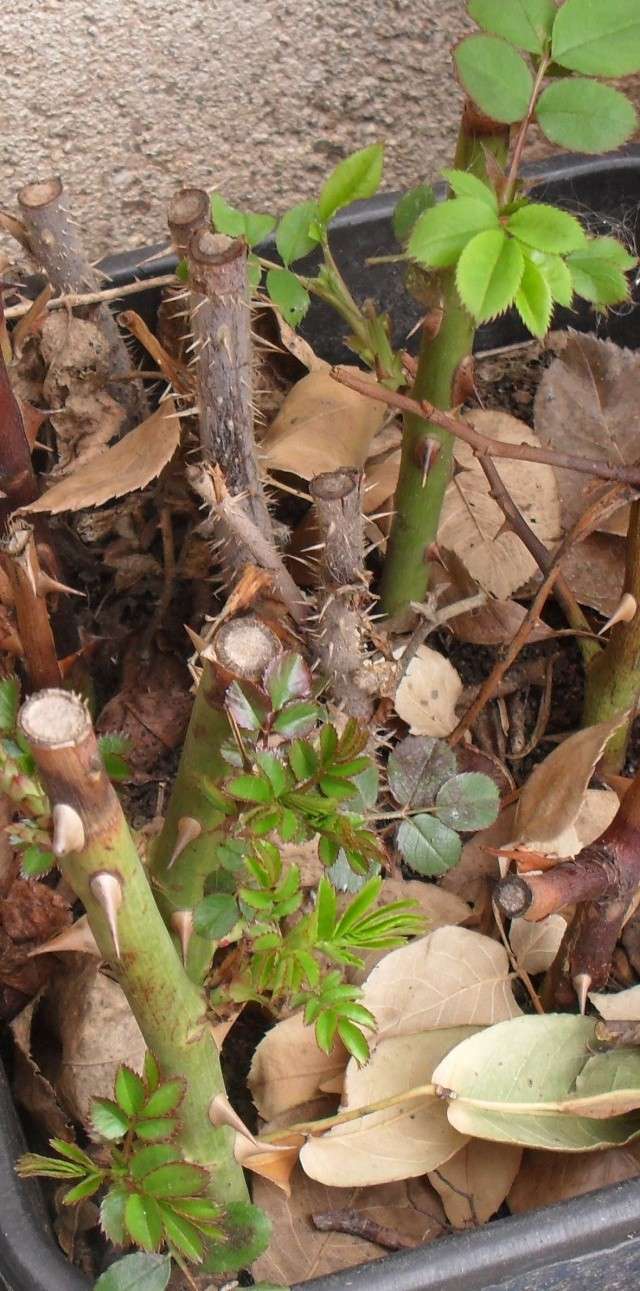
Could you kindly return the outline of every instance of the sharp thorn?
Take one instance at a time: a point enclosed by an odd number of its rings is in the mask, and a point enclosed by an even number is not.
[[[575,975],[572,979],[573,986],[577,997],[581,1014],[584,1015],[586,1008],[588,995],[592,982],[591,976],[587,973],[582,972]]]
[[[194,929],[193,916],[193,912],[188,909],[173,911],[170,920],[170,926],[177,935],[180,942],[181,952],[183,965],[186,966],[189,943]]]
[[[199,821],[192,817],[188,816],[183,816],[178,820],[175,845],[172,853],[167,865],[167,869],[171,868],[188,845],[193,841],[199,837],[202,832],[202,827]],[[202,652],[202,657],[206,657],[206,652]]]
[[[89,884],[92,895],[102,910],[107,922],[112,941],[116,959],[120,960],[120,948],[117,921],[117,917],[122,901],[122,883],[118,876],[108,871],[103,871],[95,874]]]
[[[54,805],[52,813],[52,849],[55,857],[63,857],[73,852],[82,851],[85,845],[85,833],[83,823],[77,811],[68,804],[62,803]]]

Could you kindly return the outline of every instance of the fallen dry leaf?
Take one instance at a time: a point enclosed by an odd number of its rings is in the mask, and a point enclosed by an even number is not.
[[[377,965],[364,985],[362,1004],[373,1012],[379,1030],[371,1042],[377,1046],[383,1039],[395,1036],[412,1035],[444,1027],[488,1025],[520,1015],[520,1011],[511,992],[508,957],[503,947],[495,941],[476,932],[459,927],[444,927],[389,954]]]
[[[625,560],[624,556],[625,540],[602,533],[593,533],[582,542],[571,547],[562,562],[563,573],[579,602],[607,616],[613,613],[619,602],[623,589]]]
[[[452,1128],[448,1120],[446,1102],[431,1094],[418,1099],[408,1099],[406,1103],[368,1114],[329,1130],[325,1135],[310,1137],[300,1152],[300,1162],[305,1173],[322,1183],[341,1187],[380,1184],[422,1175],[446,1161],[464,1146],[466,1139]],[[477,1031],[478,1027],[458,1026],[420,1033],[400,1034],[379,1041],[368,1063],[363,1068],[352,1058],[348,1064],[341,1110],[356,1109],[428,1083],[435,1068],[450,1050]]]
[[[506,524],[503,513],[491,496],[489,484],[471,448],[461,441],[456,441],[455,458],[460,469],[447,489],[438,531],[438,544],[456,553],[467,571],[483,589],[501,600],[506,600],[538,571],[538,566],[521,541]],[[538,538],[548,547],[560,537],[560,507],[554,471],[545,464],[500,459],[499,472],[509,493]],[[539,446],[540,441],[526,425],[504,412],[479,411],[468,415],[467,419],[476,430],[501,441]]]
[[[55,514],[99,506],[108,501],[144,487],[162,471],[174,454],[180,441],[180,425],[173,400],[169,398],[163,401],[152,415],[112,446],[72,472],[24,510],[31,513],[44,511]]]
[[[397,687],[394,704],[397,713],[408,725],[412,734],[444,737],[451,733],[457,722],[455,707],[463,688],[462,680],[453,665],[441,653],[421,644]]]
[[[330,1055],[324,1054],[317,1046],[313,1027],[304,1025],[302,1011],[280,1022],[268,1032],[256,1049],[248,1079],[248,1084],[258,1111],[265,1120],[269,1120],[316,1097],[324,1083],[337,1076],[341,1077],[345,1069],[348,1055],[340,1040],[336,1038]]]
[[[512,640],[522,623],[528,611],[526,607],[513,600],[499,600],[491,598],[484,605],[456,616],[448,621],[448,625],[458,639],[470,644],[489,645],[501,645]],[[538,621],[527,638],[529,643],[543,640],[552,635],[552,630],[543,621]]]
[[[440,1196],[448,1219],[454,1228],[474,1227],[489,1220],[502,1205],[516,1178],[522,1159],[522,1148],[511,1144],[492,1143],[472,1138],[455,1156],[427,1176]]]
[[[537,923],[530,923],[523,919],[512,920],[509,938],[512,949],[521,968],[533,975],[547,971],[555,959],[567,926],[566,920],[560,914],[552,914]]]
[[[567,1153],[527,1149],[524,1153],[521,1168],[507,1199],[510,1210],[514,1213],[521,1213],[585,1194],[640,1175],[640,1146],[632,1144],[624,1147],[607,1149],[595,1152]]]
[[[640,985],[619,992],[610,994],[602,993],[590,993],[589,999],[604,1020],[611,1021],[640,1021]]]
[[[58,1102],[55,1091],[40,1069],[31,1052],[31,1039],[34,1016],[41,1002],[39,997],[30,1002],[10,1024],[15,1047],[13,1058],[13,1089],[16,1099],[29,1115],[31,1121],[47,1138],[53,1136],[70,1139],[71,1133],[65,1116]]]
[[[610,737],[626,719],[624,713],[609,720],[576,732],[554,748],[544,761],[535,767],[522,789],[518,803],[515,820],[515,841],[535,851],[549,851],[550,845],[576,822],[592,772]]]
[[[333,380],[328,369],[315,369],[294,385],[285,399],[267,435],[261,445],[261,459],[266,469],[289,472],[307,480],[320,473],[341,468],[363,467],[368,455],[371,442],[385,419],[386,411],[384,405],[355,392]]]

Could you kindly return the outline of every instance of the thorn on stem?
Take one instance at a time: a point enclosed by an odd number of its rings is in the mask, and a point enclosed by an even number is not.
[[[117,917],[122,901],[122,884],[118,876],[107,871],[103,871],[94,875],[90,881],[90,889],[93,896],[102,910],[106,918],[112,940],[116,958],[120,960],[120,948],[117,923]]]
[[[170,920],[171,929],[176,933],[180,942],[181,952],[183,965],[186,966],[187,961],[188,949],[192,934],[194,930],[193,913],[190,909],[173,911]]]
[[[199,821],[192,817],[188,816],[184,816],[178,819],[175,845],[167,866],[167,870],[171,868],[189,844],[197,839],[202,832],[202,827]]]
[[[63,857],[73,852],[82,851],[85,845],[85,833],[83,823],[77,811],[68,804],[62,803],[54,805],[52,813],[53,834],[52,841],[52,849],[55,857]]]
[[[585,1014],[588,995],[592,982],[591,976],[587,973],[578,973],[572,979],[573,986],[578,1000],[581,1015]]]

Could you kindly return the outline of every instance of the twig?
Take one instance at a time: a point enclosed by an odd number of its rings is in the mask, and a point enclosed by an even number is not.
[[[411,607],[414,611],[422,616],[422,621],[418,623],[410,637],[400,659],[397,676],[398,682],[403,678],[410,664],[420,647],[432,632],[437,630],[448,622],[463,614],[470,612],[485,605],[488,598],[484,592],[478,592],[453,604],[432,612],[428,604],[422,604],[418,602],[412,602]]]
[[[63,308],[68,309],[80,308],[113,301],[148,290],[152,290],[176,285],[178,281],[174,273],[138,280],[119,287],[112,287],[84,293],[68,292],[53,297],[45,306],[47,312]],[[21,318],[28,314],[33,305],[34,301],[26,301],[22,304],[9,307],[5,310],[5,316],[8,321]]]
[[[419,1237],[412,1238],[376,1221],[369,1216],[355,1209],[346,1209],[311,1214],[311,1218],[315,1228],[323,1232],[336,1232],[354,1236],[389,1250],[414,1249],[421,1243]],[[441,1227],[446,1228],[445,1224],[440,1220]]]
[[[528,973],[520,964],[511,946],[506,933],[500,909],[494,899],[493,903],[495,920],[505,949],[515,973],[519,977],[528,993],[535,1012],[544,1016],[545,1011]]]
[[[602,479],[640,487],[640,466],[626,466],[559,453],[541,447],[537,448],[524,444],[505,443],[483,435],[462,419],[439,409],[425,400],[418,401],[369,380],[365,380],[342,368],[333,368],[330,375],[338,382],[357,392],[401,411],[407,412],[444,429],[470,446],[477,455],[547,464],[562,469],[572,470]]]
[[[61,685],[61,675],[43,587],[43,578],[40,568],[32,526],[24,519],[20,519],[10,527],[0,544],[3,565],[11,582],[19,634],[23,645],[30,684],[34,688]]]

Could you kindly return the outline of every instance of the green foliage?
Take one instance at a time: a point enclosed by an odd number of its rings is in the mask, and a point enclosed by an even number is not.
[[[607,0],[603,3],[587,3],[583,0],[566,0],[558,11],[553,27],[552,52],[554,60],[563,67],[589,75],[608,77],[626,76],[640,69],[640,13],[636,0]]]
[[[359,199],[370,198],[377,192],[382,177],[384,150],[382,144],[374,144],[355,153],[341,161],[329,176],[321,191],[318,202],[319,218],[326,223],[341,209]]]
[[[244,212],[228,204],[220,193],[214,193],[211,198],[211,210],[212,220],[215,230],[220,233],[235,238],[242,237],[251,248],[265,241],[276,225],[276,218],[268,214],[260,214],[248,211]]]
[[[403,195],[400,199],[395,208],[393,216],[393,228],[394,234],[398,241],[403,243],[407,241],[418,218],[425,210],[433,206],[436,200],[434,191],[431,185],[420,184]]]
[[[470,0],[468,11],[471,18],[486,31],[507,41],[518,48],[534,54],[542,54],[550,36],[556,13],[554,0],[509,0],[509,4],[502,0]]]
[[[124,780],[131,774],[131,768],[126,759],[131,750],[131,741],[126,735],[115,732],[109,732],[98,737],[98,744],[105,767],[109,779],[116,782]]]
[[[415,224],[408,245],[408,254],[419,263],[431,268],[444,268],[455,264],[468,242],[478,233],[500,227],[497,212],[485,202],[472,197],[459,197],[437,205],[425,211]]]
[[[637,263],[636,258],[630,255],[623,246],[612,237],[593,238],[579,251],[568,257],[567,266],[574,287],[578,294],[597,305],[604,306],[611,305],[629,297],[629,285],[625,273]]]
[[[317,201],[305,201],[295,206],[283,215],[278,225],[276,233],[276,249],[286,267],[306,256],[317,246],[318,239],[310,234],[311,225],[319,222],[319,213]]]
[[[460,857],[462,844],[459,835],[431,815],[419,813],[403,821],[399,827],[397,837],[398,850],[412,870],[425,876],[434,876],[441,875],[457,864]]]
[[[543,92],[537,105],[536,120],[549,141],[566,148],[588,153],[598,153],[618,148],[632,136],[637,126],[637,116],[632,103],[621,91],[594,80],[574,77],[552,82]]]
[[[171,1259],[165,1255],[155,1255],[136,1253],[124,1257],[110,1266],[95,1282],[94,1291],[165,1291],[171,1272]]]
[[[300,282],[297,276],[288,269],[275,268],[268,271],[266,281],[266,287],[270,298],[280,311],[286,322],[295,328],[300,324],[307,312],[310,305],[310,299],[309,292]]]
[[[4,677],[0,682],[0,731],[2,735],[14,734],[16,729],[17,713],[20,700],[20,684],[16,676]]]
[[[527,62],[511,45],[493,35],[477,34],[464,38],[455,49],[454,58],[458,75],[464,89],[485,114],[498,122],[509,124],[519,122],[526,116],[533,89],[533,77]]]
[[[514,299],[521,282],[524,270],[524,256],[516,240],[508,237],[504,229],[491,229],[477,235],[468,242],[461,254],[456,267],[456,286],[462,303],[479,323],[488,321],[506,310]]]
[[[543,337],[549,329],[551,319],[553,302],[551,289],[543,270],[543,266],[536,263],[531,257],[526,257],[522,279],[515,298],[516,307],[524,324],[533,335]]]

